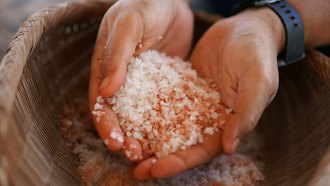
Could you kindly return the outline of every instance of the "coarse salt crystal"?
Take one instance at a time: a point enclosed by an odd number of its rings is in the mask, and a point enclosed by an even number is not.
[[[143,139],[143,137],[140,133],[135,131],[135,133],[134,131],[132,137],[133,135],[133,138],[141,140]]]
[[[99,102],[101,105],[104,101],[103,97],[101,96],[97,96],[96,100],[98,104]]]
[[[214,133],[214,129],[210,127],[208,127],[204,129],[204,133],[210,135],[212,135]]]
[[[105,138],[104,143],[107,147],[109,143],[109,140],[107,139],[106,140]]]
[[[128,158],[130,158],[132,154],[132,152],[128,150],[125,150],[125,153]]]
[[[99,110],[103,109],[103,105],[99,103],[96,103],[94,106],[94,110]]]
[[[232,113],[233,110],[230,108],[226,108],[225,110],[226,114]]]
[[[154,154],[158,157],[163,156],[181,149],[185,149],[192,145],[203,142],[203,135],[213,133],[218,130],[219,125],[214,125],[215,121],[221,117],[220,110],[220,96],[216,89],[216,87],[212,81],[206,81],[198,77],[196,71],[191,68],[191,64],[186,62],[179,58],[172,58],[156,51],[147,51],[140,54],[140,56],[133,58],[127,68],[126,78],[123,86],[112,97],[107,98],[107,102],[112,108],[113,112],[117,115],[121,129],[127,136],[135,138],[140,142],[143,149]]]
[[[110,136],[111,138],[116,140],[121,143],[124,142],[124,138],[123,137],[117,130],[113,129],[110,133]]]

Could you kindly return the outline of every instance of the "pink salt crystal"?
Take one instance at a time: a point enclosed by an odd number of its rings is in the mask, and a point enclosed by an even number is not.
[[[155,158],[151,160],[151,163],[154,164],[157,162],[157,158],[156,160]]]
[[[204,133],[213,134],[220,126],[214,124],[217,120],[221,118],[220,111],[220,96],[216,89],[216,87],[212,81],[206,81],[198,77],[196,71],[192,69],[190,64],[179,58],[172,58],[156,51],[147,51],[132,59],[127,68],[126,78],[124,84],[111,98],[107,98],[107,103],[111,106],[119,121],[120,126],[124,134],[139,141],[144,151],[152,152],[158,157],[163,156],[181,149],[185,149],[195,144],[203,142],[203,137]],[[210,128],[205,130],[208,126]]]

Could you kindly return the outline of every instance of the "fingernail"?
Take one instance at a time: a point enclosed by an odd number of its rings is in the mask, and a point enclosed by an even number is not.
[[[234,153],[235,152],[237,147],[238,147],[238,146],[240,142],[239,138],[236,138],[233,143],[232,145],[232,149]]]
[[[101,91],[109,86],[109,77],[107,77],[104,79],[103,80],[99,89]]]

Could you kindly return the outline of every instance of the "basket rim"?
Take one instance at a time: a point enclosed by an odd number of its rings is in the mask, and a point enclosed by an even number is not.
[[[12,40],[0,63],[0,137],[4,136],[7,130],[9,123],[9,117],[11,113],[18,85],[23,72],[23,70],[29,55],[35,48],[44,33],[61,24],[70,23],[82,17],[90,17],[101,16],[116,0],[105,1],[99,0],[95,1],[81,0],[82,1],[67,2],[47,7],[40,10],[30,16],[22,23]],[[99,11],[92,11],[97,10]]]

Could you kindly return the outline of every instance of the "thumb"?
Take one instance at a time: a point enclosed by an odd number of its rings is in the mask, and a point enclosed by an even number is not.
[[[127,66],[135,52],[136,47],[141,39],[143,30],[143,29],[139,28],[144,26],[138,21],[136,17],[127,15],[129,16],[122,16],[112,24],[107,24],[109,25],[108,34],[107,40],[104,48],[103,59],[101,69],[103,75],[103,79],[99,89],[100,94],[104,97],[109,97],[113,95],[121,86],[124,82],[126,73]]]
[[[223,131],[223,147],[225,152],[230,154],[234,152],[240,142],[241,137],[254,129],[258,121],[269,102],[275,95],[277,88],[276,80],[267,80],[266,76],[258,74],[259,72],[254,71],[245,75],[240,82],[238,88],[237,98],[233,110],[233,112],[229,118],[228,122],[225,125]]]

